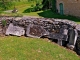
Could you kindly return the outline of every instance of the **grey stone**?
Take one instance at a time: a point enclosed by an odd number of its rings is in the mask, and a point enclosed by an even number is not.
[[[63,41],[68,41],[68,42],[72,40],[72,43],[69,44],[73,44],[74,42],[74,45],[77,37],[75,37],[75,36],[75,32],[74,34],[70,32],[70,34],[73,34],[74,36],[70,35],[71,36],[72,36],[69,40],[68,36],[69,34],[67,33],[70,31],[67,31],[71,28],[69,27],[76,26],[76,30],[78,30],[78,37],[80,37],[80,24],[77,24],[73,21],[72,21],[65,19],[61,19],[47,18],[40,18],[28,17],[24,16],[26,17],[11,17],[13,18],[7,17],[0,17],[0,24],[1,26],[1,21],[5,19],[9,22],[8,23],[9,26],[6,32],[6,35],[11,35],[9,34],[20,36],[25,34],[19,31],[23,31],[25,27],[26,31],[26,35],[30,37],[34,37],[39,38],[43,36],[47,36],[48,38],[57,39],[58,40],[58,44],[61,45],[62,45],[62,41],[65,40]],[[13,24],[10,24],[11,23]]]
[[[17,18],[13,19],[17,21],[23,19],[20,17],[15,17]]]
[[[80,24],[77,24],[76,27],[76,29],[80,31]]]
[[[62,45],[62,40],[58,40],[57,44],[58,43],[61,47]]]
[[[63,40],[64,36],[64,35],[57,33],[50,33],[49,36],[49,38],[55,39],[60,40],[58,39]]]
[[[40,38],[40,37],[50,34],[44,29],[43,28],[43,27],[38,25],[30,24],[29,24],[26,30],[26,35],[30,37]]]
[[[67,44],[67,47],[72,50],[74,50],[75,46],[73,45],[71,45]]]
[[[59,33],[65,36],[64,37],[63,39],[66,41],[68,41],[68,29],[66,28],[69,28],[65,25],[62,25],[61,29],[60,27],[60,32]]]
[[[12,11],[12,13],[17,13],[18,11],[15,7]]]
[[[78,37],[78,33],[76,29],[70,28],[69,31],[69,39],[68,48],[70,46],[74,46],[74,48]]]
[[[13,35],[20,36],[25,34],[25,31],[23,27],[15,26],[11,23],[10,24],[7,30],[6,31],[6,35]]]

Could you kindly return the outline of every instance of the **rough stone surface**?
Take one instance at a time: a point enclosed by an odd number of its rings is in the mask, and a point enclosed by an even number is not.
[[[25,32],[24,28],[17,26],[15,26],[11,23],[8,28],[6,32],[6,35],[11,35],[9,34],[13,35],[20,36],[25,34]]]
[[[38,18],[34,17],[36,18],[32,17],[28,17],[24,16],[26,17],[0,17],[0,35],[5,29],[1,28],[3,27],[2,24],[2,20],[6,20],[7,24],[7,28],[6,29],[7,29],[5,34],[8,35],[14,35],[19,36],[27,34],[25,35],[27,36],[37,38],[45,37],[49,38],[53,40],[57,40],[57,43],[62,46],[63,45],[67,45],[68,48],[73,49],[77,40],[78,41],[80,40],[80,24],[77,24],[73,21],[72,21],[65,19],[61,19],[47,18]],[[76,29],[75,28],[76,32],[74,30],[74,34],[69,30],[70,28],[74,29],[74,25]],[[78,47],[79,52],[80,50],[80,43],[79,45],[80,42],[78,42],[77,41]],[[67,42],[67,44],[66,44],[63,42]],[[78,33],[78,37],[77,34],[76,33]]]
[[[65,19],[61,19],[47,18],[40,18],[28,17],[24,16],[26,17],[0,17],[0,25],[2,25],[1,21],[4,20],[8,21],[7,22],[7,27],[8,27],[7,31],[11,33],[5,33],[8,35],[11,34],[20,36],[23,35],[20,31],[19,29],[25,28],[23,30],[25,29],[26,33],[25,33],[27,36],[39,38],[42,36],[47,36],[49,38],[54,39],[63,40],[67,41],[68,35],[68,31],[70,27],[76,26],[77,32],[78,30],[78,34],[79,36],[77,37],[80,37],[80,24],[77,24],[73,21],[72,21]],[[14,32],[16,33],[12,33],[14,30],[18,30],[16,31]],[[11,30],[10,28],[15,28]],[[13,25],[9,24],[12,23],[13,23]],[[21,33],[17,33],[18,31]]]
[[[29,24],[26,30],[26,34],[27,36],[39,38],[46,35],[50,35],[49,34],[42,26],[37,25]]]
[[[76,29],[80,31],[80,24],[77,24],[76,27]]]
[[[74,21],[70,21],[66,19],[61,19],[47,18],[36,18],[32,17],[34,18],[28,17],[0,17],[0,25],[2,25],[1,22],[2,20],[6,20],[7,22],[7,26],[11,23],[12,23],[17,26],[20,26],[24,28],[28,26],[30,24],[38,25],[43,27],[44,29],[50,33],[59,33],[60,32],[60,28],[64,25],[68,26],[67,27],[68,30],[70,28],[68,27],[76,26],[76,28],[79,32],[80,30],[80,24],[76,24]]]

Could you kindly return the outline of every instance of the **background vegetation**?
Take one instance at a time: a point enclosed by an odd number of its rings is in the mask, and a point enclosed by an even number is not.
[[[26,15],[27,16],[35,16],[39,17],[52,18],[64,19],[68,19],[74,21],[78,23],[80,23],[80,18],[79,18],[72,16],[68,15],[70,16],[61,15],[56,13],[57,12],[56,9],[56,5],[55,7],[56,3],[56,0],[0,0],[0,16],[22,16]],[[14,8],[15,7],[18,11],[17,13],[13,13],[10,11],[14,9]],[[43,9],[44,8],[46,9]]]

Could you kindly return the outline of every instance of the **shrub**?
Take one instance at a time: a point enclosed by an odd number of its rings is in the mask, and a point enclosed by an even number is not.
[[[0,8],[3,10],[6,10],[10,8],[13,4],[13,3],[9,1],[5,2],[7,1],[2,2],[1,0],[0,4]]]
[[[36,6],[32,5],[31,6],[31,7],[23,11],[23,13],[27,13],[34,12],[42,10],[43,5],[39,3],[36,3]]]
[[[39,4],[36,4],[35,8],[36,6],[36,11],[38,11],[42,10],[43,5]]]
[[[4,28],[7,24],[6,20],[2,20],[2,25]]]

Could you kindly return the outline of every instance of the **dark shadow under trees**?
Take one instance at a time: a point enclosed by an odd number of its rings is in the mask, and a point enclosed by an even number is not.
[[[66,19],[77,22],[80,22],[80,18],[68,15],[69,16],[63,15],[61,15],[57,13],[52,13],[54,12],[50,10],[46,10],[40,13],[38,13],[38,15],[43,17],[46,18],[53,18],[62,19]]]

